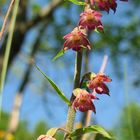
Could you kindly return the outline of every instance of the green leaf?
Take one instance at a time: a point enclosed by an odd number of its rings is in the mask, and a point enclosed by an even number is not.
[[[36,65],[35,66],[41,73],[45,78],[51,85],[53,88],[64,102],[69,105],[71,105],[71,103],[70,102],[64,94],[58,87],[54,82],[55,81],[52,81],[49,77],[45,75],[41,69]]]
[[[36,14],[37,14],[41,11],[41,7],[39,5],[35,4],[32,6],[32,11]]]
[[[89,126],[85,128],[83,128],[77,129],[70,134],[70,137],[74,137],[82,134],[93,132],[93,133],[97,133],[101,134],[105,137],[109,138],[110,140],[112,138],[105,129],[99,126],[95,125],[91,126]]]
[[[83,2],[77,0],[67,0],[69,1],[70,1],[75,4],[78,5],[85,5],[87,3]],[[64,0],[66,1],[68,1],[66,0]]]
[[[63,55],[64,55],[65,51],[63,49],[61,50],[54,56],[52,60],[54,61]]]
[[[48,136],[49,136],[53,137],[59,129],[60,128],[52,128],[48,130],[46,134]]]

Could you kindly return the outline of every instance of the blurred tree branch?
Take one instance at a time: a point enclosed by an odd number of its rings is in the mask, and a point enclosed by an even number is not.
[[[20,25],[19,28],[22,28],[20,29],[24,31],[22,32],[27,32],[27,31],[35,26],[41,22],[45,21],[52,17],[52,13],[53,13],[55,9],[63,3],[63,0],[52,0],[52,2],[48,5],[42,9],[40,13],[32,19]]]
[[[29,81],[29,78],[32,71],[33,61],[34,58],[37,51],[38,51],[40,44],[42,36],[43,35],[45,30],[44,30],[46,26],[46,23],[45,25],[40,28],[42,29],[40,29],[36,40],[33,46],[32,51],[30,55],[29,62],[27,68],[23,77],[23,79],[18,91],[18,93],[16,95],[14,103],[12,112],[11,113],[10,122],[8,128],[8,133],[14,133],[17,129],[19,122],[19,115],[20,109],[22,102],[22,101],[24,90],[26,87]]]
[[[60,0],[54,0],[40,12],[41,13],[29,21],[27,21],[27,9],[28,1],[26,0],[20,2],[20,9],[17,17],[17,21],[16,25],[17,25],[15,29],[13,38],[11,48],[12,48],[10,54],[9,66],[13,61],[16,56],[19,52],[22,47],[22,45],[24,41],[26,35],[29,30],[30,29],[37,25],[37,24],[49,19],[52,17],[52,14],[57,7],[64,1]],[[1,48],[0,49],[0,72],[1,70],[3,60],[3,56],[5,49],[5,45],[7,38],[6,36],[5,38]]]

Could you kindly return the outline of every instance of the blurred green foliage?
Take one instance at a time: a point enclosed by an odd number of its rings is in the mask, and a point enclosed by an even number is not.
[[[140,107],[139,105],[135,103],[132,103],[130,104],[123,109],[121,115],[120,113],[120,118],[118,122],[115,127],[111,130],[111,134],[112,132],[114,136],[114,140],[140,140],[140,130],[139,132],[140,128]],[[97,134],[95,140],[107,140],[109,139],[105,138],[101,135]],[[129,114],[132,116],[128,117],[128,112],[132,114]]]
[[[6,0],[0,0],[0,6],[3,6],[5,4]]]
[[[120,122],[119,121],[117,128],[116,126],[115,130],[118,134],[118,139],[121,140],[129,140],[127,139],[131,140],[129,139],[134,140],[140,140],[140,130],[139,132],[140,128],[140,106],[135,103],[131,103],[131,104],[124,108],[124,109],[121,115]],[[132,114],[129,114],[132,116],[128,117],[128,112]]]
[[[36,140],[38,136],[42,134],[46,134],[47,130],[48,130],[48,126],[42,121],[38,122],[34,129],[32,130],[31,131],[28,127],[28,123],[25,121],[20,121],[17,131],[13,134],[13,139],[8,139],[11,140],[20,140],[22,137],[22,140]],[[2,115],[0,123],[0,140],[4,140],[2,138],[2,134],[6,132],[7,131],[7,127],[9,120],[9,114],[7,113],[2,112]],[[63,136],[62,133],[57,133],[55,137],[58,139],[62,139]]]

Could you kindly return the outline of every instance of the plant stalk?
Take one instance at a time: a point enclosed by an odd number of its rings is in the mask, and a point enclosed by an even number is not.
[[[80,52],[77,52],[76,57],[75,67],[74,82],[74,89],[79,87],[80,83],[81,68],[82,64],[82,51],[78,51]],[[72,106],[70,106],[68,110],[67,121],[66,126],[66,130],[70,132],[72,132],[74,126],[75,116],[76,113]],[[71,100],[72,103],[75,97],[72,93]],[[70,139],[68,138],[66,138],[66,140]]]

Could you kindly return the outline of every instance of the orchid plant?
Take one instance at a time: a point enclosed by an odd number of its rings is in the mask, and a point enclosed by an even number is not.
[[[97,94],[105,94],[110,95],[109,93],[109,89],[106,84],[112,81],[111,78],[102,72],[100,72],[96,74],[93,72],[89,72],[81,76],[82,60],[83,50],[91,50],[92,46],[88,38],[88,34],[90,31],[94,31],[104,33],[104,27],[101,20],[102,16],[104,15],[100,12],[105,11],[109,14],[110,10],[114,10],[114,14],[116,12],[117,4],[117,0],[85,0],[84,2],[76,0],[68,0],[75,4],[84,6],[84,11],[80,14],[80,18],[77,25],[71,32],[67,34],[63,37],[64,41],[64,47],[54,58],[54,60],[61,56],[66,52],[67,52],[72,49],[76,54],[75,68],[74,81],[74,87],[72,93],[70,101],[65,95],[58,87],[49,77],[44,74],[38,66],[36,66],[37,68],[44,76],[54,89],[59,96],[68,106],[69,107],[67,116],[66,127],[64,128],[52,128],[44,135],[40,135],[37,140],[55,140],[55,135],[59,130],[64,131],[64,139],[66,140],[70,140],[77,136],[87,133],[91,132],[95,133],[99,133],[106,137],[111,139],[111,137],[109,133],[105,131],[106,130],[101,127],[96,125],[92,125],[82,128],[78,129],[74,129],[74,122],[76,114],[77,111],[86,112],[90,110],[96,113],[96,109],[94,103],[93,105],[94,100],[98,100]],[[121,1],[125,1],[127,2],[129,0],[119,0]]]

